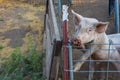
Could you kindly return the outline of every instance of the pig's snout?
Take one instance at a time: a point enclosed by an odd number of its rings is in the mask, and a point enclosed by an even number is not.
[[[81,40],[77,38],[74,38],[73,40],[73,44],[77,46],[81,46]]]

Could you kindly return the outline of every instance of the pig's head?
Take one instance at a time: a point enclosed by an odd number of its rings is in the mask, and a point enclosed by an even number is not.
[[[92,18],[87,18],[80,15],[72,10],[73,18],[73,20],[75,28],[75,33],[73,37],[73,44],[78,45],[76,46],[81,46],[85,44],[95,40],[97,34],[98,35],[105,33],[106,30],[109,23],[110,22],[101,22],[96,19]]]

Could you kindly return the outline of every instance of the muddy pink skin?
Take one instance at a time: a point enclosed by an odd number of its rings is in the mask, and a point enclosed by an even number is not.
[[[109,23],[107,22],[101,22],[94,18],[87,18],[82,16],[78,14],[73,11],[72,10],[73,16],[73,20],[75,27],[75,32],[73,38],[73,42],[74,44],[79,46],[82,45],[83,45],[95,39],[97,39],[98,35],[105,32]]]
[[[81,41],[79,39],[75,38],[73,40],[73,44],[79,47],[81,47]]]
[[[92,18],[88,18],[84,17],[73,11],[72,10],[73,17],[73,21],[75,28],[75,32],[73,38],[73,44],[77,46],[79,46],[86,45],[84,44],[91,42],[89,41],[93,41],[93,44],[99,44],[97,45],[92,45],[91,50],[90,52],[89,50],[80,57],[80,60],[87,60],[91,55],[95,55],[96,58],[100,60],[108,60],[108,54],[109,55],[108,53],[109,45],[103,45],[105,44],[109,44],[109,39],[105,32],[107,28],[109,23],[107,22],[103,22],[96,20],[98,19]],[[120,55],[114,46],[115,45],[111,45],[110,50],[110,57],[109,59],[112,60],[120,60]],[[84,62],[85,61],[81,62],[83,61],[76,63],[74,69],[74,71],[76,71],[80,69]],[[116,62],[112,62],[115,66],[117,70],[120,70],[120,63]],[[102,49],[107,49],[105,50],[100,50]]]

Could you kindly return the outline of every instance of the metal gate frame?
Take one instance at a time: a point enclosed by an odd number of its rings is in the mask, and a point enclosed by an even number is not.
[[[114,16],[115,21],[114,19],[116,30],[116,32],[119,33],[120,31],[120,30],[119,26],[120,28],[119,23],[119,7],[120,3],[119,5],[119,0],[109,0],[109,16],[111,17],[112,16],[112,12],[114,12],[114,14],[115,18]]]

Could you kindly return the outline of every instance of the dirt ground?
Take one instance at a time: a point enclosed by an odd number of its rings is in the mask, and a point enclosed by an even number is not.
[[[82,15],[82,16],[95,18],[99,20],[99,21],[103,21],[107,22],[106,21],[110,22],[109,26],[106,32],[108,34],[116,33],[115,32],[114,19],[113,15],[112,17],[109,17],[108,12],[108,1],[110,0],[72,0],[72,7],[71,5],[70,10],[72,9],[76,12]],[[89,80],[88,78],[88,74],[90,73],[85,73],[84,71],[83,73],[77,72],[79,73],[74,73],[75,80]],[[71,39],[71,35],[72,35],[74,31],[74,27],[72,19],[72,15],[70,11],[69,12],[69,21],[68,25],[69,29],[68,27],[69,31],[69,36]],[[105,72],[103,73],[99,73],[95,72],[94,75],[94,79],[91,80],[105,80],[106,80],[106,76],[105,78],[106,73]],[[100,70],[98,71],[105,70],[106,70],[106,65],[107,65],[106,63],[102,63],[96,62],[95,65],[95,70]],[[120,74],[116,73],[109,73],[108,80],[119,80],[120,78],[119,76]],[[73,58],[75,59],[79,59],[80,55],[80,50],[74,49],[73,52]],[[85,63],[82,67],[81,71],[82,70],[88,70],[89,68],[88,63]],[[112,64],[110,64],[110,70],[115,70],[116,72],[116,70]],[[102,79],[101,78],[102,76]]]
[[[38,6],[39,5],[35,6],[31,4],[25,3],[15,0],[0,0],[0,47],[3,47],[0,50],[0,63],[2,63],[9,57],[11,53],[16,47],[20,47],[22,53],[25,54],[28,50],[31,45],[30,44],[36,48],[36,49],[40,51],[42,48],[42,35],[44,16],[45,5],[42,4]]]

